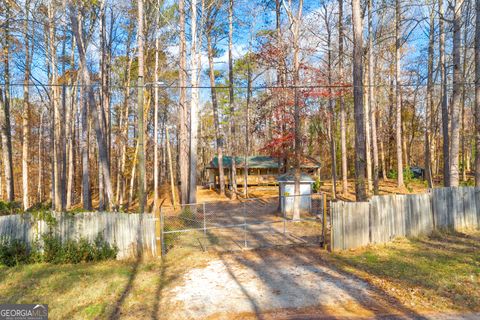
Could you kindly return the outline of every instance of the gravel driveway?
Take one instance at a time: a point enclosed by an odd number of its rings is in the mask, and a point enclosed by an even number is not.
[[[309,246],[250,251],[234,254],[225,254],[219,259],[210,261],[206,267],[193,269],[184,275],[182,283],[170,290],[168,294],[170,303],[177,305],[175,314],[168,317],[175,319],[239,319],[250,318],[269,319],[290,318],[294,315],[305,314],[313,314],[321,317],[336,316],[385,317],[393,315],[402,318],[422,318],[418,314],[402,305],[394,298],[352,275],[341,272],[330,266],[322,259],[317,247],[307,247]],[[311,319],[306,316],[297,318]]]

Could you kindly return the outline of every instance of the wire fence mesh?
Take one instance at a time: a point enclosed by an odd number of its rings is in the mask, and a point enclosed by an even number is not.
[[[326,221],[326,212],[324,194],[312,194],[310,195],[294,195],[259,198],[240,199],[233,201],[221,201],[182,205],[176,208],[162,208],[161,212],[162,246],[163,255],[174,247],[192,249],[230,251],[269,246],[311,243],[312,244],[321,244],[325,243]]]

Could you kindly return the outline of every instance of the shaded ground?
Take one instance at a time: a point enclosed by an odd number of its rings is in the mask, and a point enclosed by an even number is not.
[[[168,255],[164,261],[150,260],[115,261],[74,265],[57,265],[39,264],[10,268],[0,267],[0,303],[48,303],[51,319],[182,319],[186,318],[229,319],[316,319],[320,318],[339,319],[355,316],[362,318],[391,318],[391,314],[403,318],[454,319],[455,313],[463,313],[465,319],[478,319],[480,310],[480,232],[468,234],[436,234],[431,237],[412,240],[400,239],[390,244],[358,250],[332,254],[313,246],[294,246],[221,254],[193,251],[178,247]]]
[[[240,313],[244,317],[263,318],[264,314],[276,311],[277,316],[291,309],[299,310],[314,307],[310,312],[340,316],[360,316],[371,317],[384,314],[415,315],[414,311],[401,305],[392,297],[380,292],[374,287],[354,276],[340,271],[328,264],[319,254],[318,249],[309,247],[295,247],[276,252],[272,250],[246,253],[241,256],[235,255],[224,255],[221,259],[210,262],[206,267],[191,270],[183,277],[184,285],[175,288],[167,295],[171,303],[178,303],[179,307],[172,319],[195,319],[214,318],[225,319]]]

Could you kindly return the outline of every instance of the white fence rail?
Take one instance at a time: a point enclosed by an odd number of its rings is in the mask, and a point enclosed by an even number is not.
[[[156,247],[155,224],[152,214],[137,214],[93,212],[73,214],[57,213],[53,214],[57,222],[55,226],[49,227],[46,221],[34,219],[30,214],[0,216],[0,237],[15,239],[31,243],[50,230],[64,241],[71,239],[76,240],[83,238],[93,241],[100,234],[104,240],[112,245],[116,245],[119,250],[117,257],[119,259],[125,258],[133,255],[140,251],[145,254],[149,254],[156,255]]]
[[[465,187],[431,189],[427,194],[403,195],[375,196],[368,202],[331,202],[331,250],[342,250],[356,248],[372,243],[385,243],[398,236],[414,237],[430,233],[436,229],[448,229],[458,231],[473,229],[480,229],[480,188]]]

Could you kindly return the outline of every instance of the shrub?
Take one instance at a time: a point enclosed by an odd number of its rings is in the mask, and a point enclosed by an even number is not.
[[[40,202],[32,205],[27,211],[28,212],[49,211],[53,210],[52,209],[52,203],[50,202]]]
[[[118,253],[118,249],[116,246],[112,246],[107,242],[103,239],[103,237],[99,234],[95,240],[94,252],[93,259],[95,261],[114,259],[115,259]]]
[[[32,249],[28,248],[27,244],[18,240],[14,239],[0,238],[0,264],[8,266],[14,266],[20,264],[24,264],[32,262]]]
[[[397,179],[397,171],[392,169],[389,172],[388,170],[387,177],[389,179]]]
[[[49,233],[42,236],[43,250],[40,250],[40,241],[33,242],[30,246],[23,242],[15,240],[0,239],[0,264],[10,266],[39,262],[44,262],[58,264],[88,262],[115,259],[118,252],[118,248],[106,242],[100,234],[93,243],[84,238],[77,240],[68,240],[63,243],[59,237]]]
[[[46,222],[47,226],[51,227],[55,227],[58,223],[58,222],[52,212],[53,211],[47,210],[40,210],[36,211],[30,212],[33,219],[33,221],[42,221]]]
[[[321,188],[321,187],[323,184],[320,179],[321,178],[317,177],[316,178],[313,184],[313,192],[317,193],[320,192]]]
[[[469,179],[465,181],[461,181],[460,184],[460,186],[465,187],[474,187],[475,185],[475,181],[473,179]]]
[[[16,201],[10,202],[0,201],[0,216],[4,215],[8,215],[20,213],[21,211],[21,204],[18,202],[14,202]]]
[[[43,236],[44,250],[43,261],[56,264],[63,263],[75,263],[106,260],[115,259],[119,250],[116,246],[112,246],[102,238],[99,234],[93,243],[84,238],[81,238],[77,241],[73,240],[69,240],[64,243],[63,244],[60,238],[51,234],[47,234]]]
[[[60,253],[62,250],[62,243],[60,238],[55,236],[51,233],[46,234],[42,235],[43,245],[43,254],[42,259],[44,262],[53,263],[60,263],[59,259]]]

